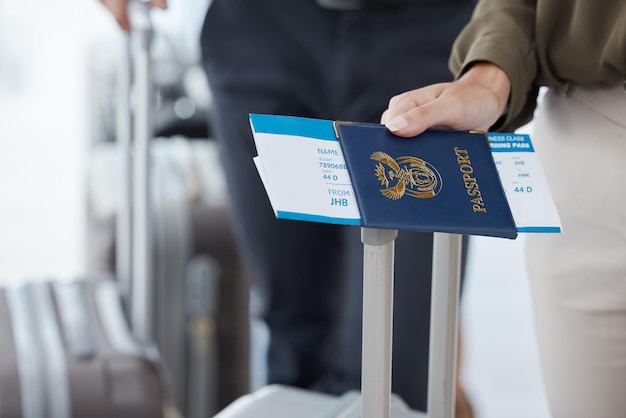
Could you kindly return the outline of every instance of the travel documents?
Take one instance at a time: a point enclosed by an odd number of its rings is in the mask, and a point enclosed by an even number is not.
[[[561,232],[560,221],[537,156],[529,136],[521,134],[500,134],[432,129],[412,138],[403,138],[393,135],[382,125],[273,115],[251,114],[250,121],[258,154],[254,161],[277,218],[306,221],[353,225],[375,228],[436,232],[515,238],[518,232]]]

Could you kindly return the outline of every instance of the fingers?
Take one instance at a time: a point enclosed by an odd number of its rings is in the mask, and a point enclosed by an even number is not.
[[[399,136],[406,137],[416,136],[425,131],[428,127],[428,125],[424,119],[419,116],[418,108],[414,109],[396,117],[385,123],[385,126],[393,133]]]
[[[443,122],[440,116],[445,114],[441,109],[442,104],[439,99],[446,86],[445,82],[444,84],[438,84],[407,92],[393,97],[390,101],[388,109],[384,112],[381,118],[381,123],[385,124],[390,131],[397,135],[405,137],[414,136],[419,134],[431,127],[437,126]]]
[[[111,13],[122,30],[129,32],[131,28],[130,20],[128,13],[128,0],[100,0],[101,2]],[[150,0],[150,6],[156,8],[163,9],[167,9],[167,0]]]
[[[388,108],[383,114],[381,120],[392,133],[404,137],[415,136],[430,128],[440,128],[460,130],[488,130],[503,112],[508,92],[506,82],[501,89],[494,90],[493,83],[474,82],[466,80],[459,80],[454,82],[437,84],[401,94],[391,99]]]
[[[383,114],[380,122],[385,123],[413,109],[436,99],[440,94],[444,86],[440,84],[436,84],[419,89],[409,91],[395,96],[390,99],[387,110]]]
[[[151,6],[157,8],[162,9],[166,9],[167,7],[167,0],[151,0],[150,2]]]
[[[130,23],[128,15],[125,11],[123,14],[117,15],[114,16],[120,28],[126,32],[130,32]]]
[[[128,32],[130,29],[130,24],[127,9],[128,4],[127,0],[101,0],[101,2],[111,13],[115,19],[118,24],[123,30]]]

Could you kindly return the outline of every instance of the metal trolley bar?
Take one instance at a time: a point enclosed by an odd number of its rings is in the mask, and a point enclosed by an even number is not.
[[[364,245],[363,337],[362,374],[362,418],[390,418],[391,373],[391,361],[393,310],[394,246],[398,231],[366,228],[362,228],[361,238]],[[458,306],[461,262],[461,235],[436,233],[434,235],[429,366],[428,418],[453,418],[454,414],[455,386],[457,362]]]

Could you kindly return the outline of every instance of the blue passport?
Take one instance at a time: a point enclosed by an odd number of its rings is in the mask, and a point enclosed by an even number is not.
[[[517,229],[500,181],[486,134],[481,132],[454,131],[432,129],[412,138],[401,138],[390,133],[383,125],[345,122],[336,122],[335,126],[350,176],[361,216],[362,226],[375,228],[454,233],[512,238],[517,237]]]

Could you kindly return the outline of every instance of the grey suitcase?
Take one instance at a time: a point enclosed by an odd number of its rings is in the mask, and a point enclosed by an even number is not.
[[[0,329],[2,352],[0,361],[0,417],[46,418],[93,417],[139,417],[150,418],[163,417],[167,404],[158,354],[147,346],[136,342],[129,330],[116,282],[108,277],[68,282],[52,281],[30,282],[0,290]]]
[[[230,222],[230,213],[221,184],[215,141],[174,138],[156,138],[150,143],[151,169],[152,268],[153,284],[153,329],[155,341],[167,368],[176,405],[187,418],[203,418],[212,415],[248,390],[248,284],[247,275],[235,243]],[[89,239],[92,245],[92,260],[90,269],[96,274],[116,272],[115,253],[120,251],[115,234],[118,202],[113,202],[117,189],[120,161],[115,142],[101,142],[92,148],[88,173]]]
[[[410,410],[399,398],[391,394],[391,360],[394,242],[398,231],[362,228],[362,239],[364,246],[363,336],[362,379],[360,392],[349,392],[339,397],[276,385],[271,385],[240,398],[219,413],[216,418],[376,418],[454,418],[459,285],[460,281],[462,240],[460,235],[434,233],[433,272],[429,366],[428,412]]]
[[[176,41],[161,34],[156,26],[150,90],[159,96],[153,113],[156,137],[150,144],[150,193],[152,302],[152,334],[170,376],[172,394],[176,405],[187,418],[202,418],[212,415],[248,390],[248,281],[244,266],[235,245],[221,164],[218,155],[216,142],[207,136],[211,132],[198,130],[198,117],[190,121],[177,116],[173,110],[176,103],[196,103],[187,85],[181,82],[194,67],[179,50],[167,54]],[[123,236],[130,210],[119,196],[124,161],[118,151],[118,139],[127,137],[128,112],[121,110],[115,122],[111,112],[105,112],[108,123],[95,123],[96,126],[118,127],[117,133],[109,132],[91,145],[89,152],[87,195],[88,266],[90,271],[96,273],[112,273],[124,281],[130,266]],[[108,85],[107,94],[126,85],[124,66],[109,65],[119,71],[114,77],[111,70],[105,78],[99,72],[95,86]],[[110,97],[106,102],[117,102],[116,110],[120,110],[120,100]],[[129,59],[124,55],[119,59],[108,58],[109,63]],[[193,105],[199,117],[204,108]],[[101,110],[102,99],[92,104]],[[202,85],[193,84],[196,95]],[[93,94],[101,98],[101,90]],[[127,91],[117,95],[127,97]]]
[[[154,418],[177,415],[170,400],[167,374],[152,338],[150,310],[152,277],[149,270],[150,256],[147,246],[151,232],[147,215],[147,147],[150,134],[148,74],[151,29],[147,4],[133,1],[134,37],[138,46],[135,67],[136,106],[134,117],[132,177],[130,159],[124,167],[124,187],[128,192],[125,198],[133,214],[123,226],[125,259],[129,262],[124,281],[110,277],[93,277],[76,281],[46,280],[25,283],[0,290],[0,329],[2,352],[0,359],[0,416],[32,418],[131,417]],[[131,142],[129,137],[121,149],[130,157]]]

